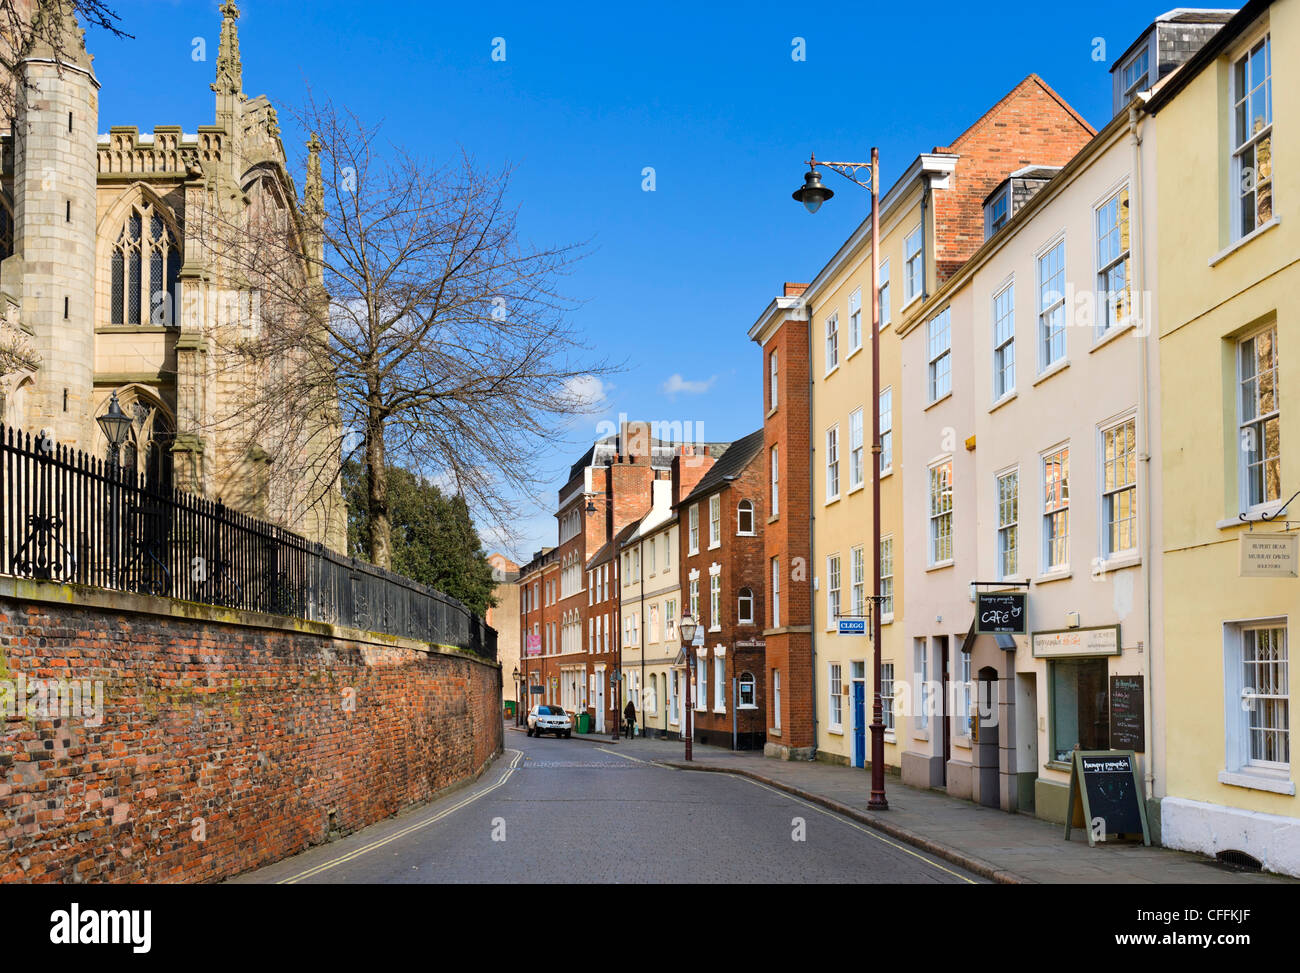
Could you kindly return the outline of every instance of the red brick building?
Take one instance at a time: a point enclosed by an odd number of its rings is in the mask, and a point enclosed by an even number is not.
[[[734,737],[742,750],[763,747],[768,724],[766,719],[764,616],[764,433],[761,429],[730,444],[675,507],[679,520],[679,549],[683,612],[692,616],[700,627],[692,659],[695,688],[693,738],[700,743],[730,746]]]

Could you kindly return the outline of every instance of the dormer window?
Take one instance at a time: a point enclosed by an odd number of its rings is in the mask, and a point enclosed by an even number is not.
[[[985,204],[985,239],[987,240],[1006,224],[1010,215],[1010,184],[1008,183],[1000,188]]]
[[[1125,65],[1122,71],[1122,81],[1125,101],[1129,100],[1139,91],[1146,90],[1149,86],[1149,54],[1148,49],[1144,47]]]

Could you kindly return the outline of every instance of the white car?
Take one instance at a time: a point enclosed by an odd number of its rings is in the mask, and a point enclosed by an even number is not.
[[[533,706],[527,716],[527,735],[539,737],[544,733],[552,732],[559,736],[567,738],[571,736],[573,725],[572,719],[561,707],[552,705],[539,704]]]

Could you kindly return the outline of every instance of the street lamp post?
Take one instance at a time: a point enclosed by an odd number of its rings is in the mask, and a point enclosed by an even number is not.
[[[118,510],[120,502],[120,447],[129,437],[132,420],[120,407],[116,391],[112,391],[108,412],[96,418],[109,444],[109,459],[113,484],[111,496],[110,527],[112,532],[110,586],[115,589],[118,585],[119,543],[120,528]]]
[[[516,690],[516,705],[515,709],[516,715],[516,728],[520,725],[519,721],[521,706],[520,679],[520,673],[517,664],[513,670],[512,674]]]
[[[871,620],[873,647],[874,688],[871,731],[871,789],[868,808],[875,810],[889,809],[885,793],[883,737],[884,730],[881,691],[881,646],[880,613],[881,585],[880,443],[879,276],[879,231],[878,150],[873,146],[869,163],[851,162],[818,162],[813,154],[810,158],[804,184],[791,195],[814,214],[824,202],[835,194],[822,184],[817,167],[822,166],[835,171],[871,192],[871,375],[872,457],[873,587]],[[858,177],[863,172],[867,182]]]
[[[685,741],[685,761],[693,761],[692,749],[693,737],[692,715],[694,704],[694,686],[692,681],[693,669],[693,649],[692,645],[697,626],[696,622],[691,615],[684,615],[679,626],[683,642],[679,658],[684,663],[685,677],[683,689]]]

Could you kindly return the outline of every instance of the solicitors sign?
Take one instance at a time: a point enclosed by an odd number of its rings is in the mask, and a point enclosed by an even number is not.
[[[1298,542],[1300,535],[1292,534],[1247,532],[1240,536],[1240,576],[1247,578],[1296,578],[1298,574]]]

